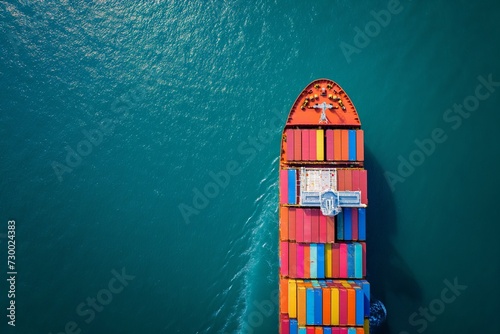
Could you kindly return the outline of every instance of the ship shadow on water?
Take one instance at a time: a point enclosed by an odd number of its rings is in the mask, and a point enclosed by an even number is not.
[[[401,305],[386,304],[390,295],[395,296],[399,300],[409,302],[413,305],[419,305],[422,301],[422,290],[415,278],[411,269],[394,245],[393,240],[397,234],[397,213],[393,194],[385,178],[383,169],[368,149],[365,149],[365,168],[368,172],[368,187],[369,205],[367,211],[367,278],[371,284],[372,296],[382,301],[386,306],[389,320],[392,316],[401,316],[408,317],[410,313],[403,313],[405,308],[401,309]],[[381,334],[398,334],[402,328],[390,328],[387,321],[375,332]]]

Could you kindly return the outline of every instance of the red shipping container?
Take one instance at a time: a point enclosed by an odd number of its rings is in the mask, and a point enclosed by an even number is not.
[[[322,243],[326,243],[327,241],[327,219],[320,211],[319,214],[319,242]]]
[[[341,329],[337,327],[333,327],[332,330],[332,334],[341,334],[340,330]]]
[[[288,203],[288,170],[284,169],[280,171],[280,204],[284,204]]]
[[[289,320],[288,315],[284,314],[281,314],[281,329],[280,333],[283,334],[289,334]]]
[[[280,245],[281,261],[280,268],[281,266],[281,273],[284,277],[289,275],[289,262],[288,264],[289,253],[288,242],[287,242],[282,241]]]
[[[339,321],[340,325],[347,325],[348,307],[347,303],[348,301],[347,296],[347,292],[346,288],[342,286],[342,287],[339,288]]]
[[[297,276],[297,244],[295,243],[289,243],[288,248],[289,246],[289,269],[288,267],[289,273],[289,277],[294,278],[298,277]]]
[[[294,159],[296,160],[300,160],[302,159],[301,148],[301,142],[302,144],[301,137],[301,130],[299,129],[295,129],[294,131],[293,129],[294,135]]]
[[[364,204],[368,204],[367,193],[367,171],[365,170],[360,170],[360,178],[361,198],[361,203]]]
[[[360,170],[358,169],[353,169],[351,175],[352,173],[352,190],[355,191],[359,191],[360,189]]]
[[[311,209],[304,209],[304,237],[303,235],[304,242],[310,243],[311,241],[312,243],[312,233],[311,228],[312,216]]]
[[[330,130],[326,130],[326,160],[331,161],[335,160],[334,159],[334,137],[333,130],[329,129]]]
[[[303,129],[301,130],[302,142],[302,160],[306,160],[304,161],[310,160],[310,156],[309,135],[309,130],[305,129]]]
[[[319,242],[319,209],[311,209],[311,240],[314,244],[315,243]]]
[[[314,331],[314,327],[306,327],[306,334],[315,334]]]
[[[304,209],[298,207],[295,211],[295,215],[296,233],[296,241],[299,242],[303,242],[304,240]]]
[[[294,208],[290,207],[289,209],[288,207],[288,236],[289,240],[295,241],[296,239],[296,226],[295,219],[296,213],[295,215],[296,208]]]
[[[314,129],[310,129],[309,132],[309,160],[313,161],[317,160],[317,149],[316,144],[317,146],[317,139],[316,130]]]
[[[345,187],[345,170],[343,169],[337,169],[337,189],[338,191],[342,191],[346,190]]]
[[[283,241],[289,240],[289,226],[288,211],[288,207],[280,207],[280,240]]]
[[[356,157],[358,161],[363,161],[364,159],[364,134],[363,130],[357,130],[356,135],[356,141],[357,147],[356,149],[357,153],[357,157]]]
[[[358,240],[359,238],[359,229],[358,208],[352,208],[351,212],[352,224],[352,240]]]
[[[327,243],[331,243],[335,242],[335,218],[333,217],[325,216],[326,220],[327,232],[327,237],[326,241]]]
[[[341,134],[341,130],[336,129],[334,130],[333,131],[333,135],[334,155],[334,159],[335,161],[339,161],[342,160],[342,153],[341,155],[342,149],[342,145],[341,138],[342,138]]]
[[[288,129],[285,131],[286,137],[286,157],[288,161],[293,161],[294,159],[294,136],[293,131],[292,129]]]
[[[340,265],[339,264],[340,269],[340,277],[342,278],[346,278],[348,277],[347,266],[347,261],[348,255],[347,248],[347,244],[343,243],[341,244],[340,245],[339,259]]]
[[[333,244],[332,245],[332,278],[339,278],[340,276],[340,245],[341,244],[335,243]]]
[[[344,188],[346,190],[352,190],[352,169],[347,169],[345,170],[344,183],[345,181]]]
[[[348,134],[348,130],[340,130],[341,132],[341,160],[344,161],[348,161],[349,159],[349,145]]]

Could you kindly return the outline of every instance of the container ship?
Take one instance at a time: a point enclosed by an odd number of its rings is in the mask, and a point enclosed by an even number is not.
[[[293,104],[283,131],[281,147],[279,181],[279,253],[280,257],[279,280],[279,330],[281,334],[331,334],[368,334],[370,330],[370,285],[366,278],[366,208],[368,203],[367,192],[367,172],[364,168],[364,138],[358,114],[351,100],[342,88],[332,80],[318,79],[309,84],[300,94]]]

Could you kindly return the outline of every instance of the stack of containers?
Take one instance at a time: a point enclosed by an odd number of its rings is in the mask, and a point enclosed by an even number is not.
[[[357,129],[322,129],[288,129],[285,131],[286,137],[286,145],[285,150],[287,161],[364,161],[364,147],[363,130]]]
[[[336,334],[369,333],[370,287],[366,279],[366,208],[342,208],[341,213],[334,217],[324,216],[318,207],[301,207],[299,201],[300,196],[298,183],[300,166],[316,162],[314,166],[318,168],[317,161],[332,162],[337,169],[337,191],[352,190],[361,192],[361,203],[367,204],[367,175],[361,164],[351,166],[349,162],[359,162],[364,160],[363,131],[359,129],[285,129],[286,141],[284,145],[285,159],[293,163],[280,172],[280,333],[292,334],[299,333],[332,333]]]

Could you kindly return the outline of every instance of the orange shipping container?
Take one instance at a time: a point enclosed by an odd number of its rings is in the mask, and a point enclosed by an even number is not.
[[[349,145],[348,134],[348,130],[341,130],[341,159],[342,161],[346,161],[349,160]]]
[[[280,279],[280,312],[283,313],[288,313],[288,279],[284,278]]]
[[[331,290],[328,288],[324,288],[322,289],[323,307],[323,324],[326,325],[330,325],[331,319],[331,293],[330,295]]]
[[[338,191],[342,191],[346,190],[345,187],[345,170],[343,169],[337,169],[337,189]]]
[[[335,129],[334,131],[333,129],[333,133],[334,139],[333,137],[334,156],[333,156],[335,161],[339,161],[342,160],[342,156],[341,153],[342,149],[341,136],[341,130]]]
[[[280,207],[280,240],[283,241],[289,240],[289,230],[288,207]]]
[[[301,137],[301,130],[297,129],[295,129],[293,130],[294,136],[294,159],[297,160],[301,160],[302,155],[301,154],[301,146],[302,142]]]
[[[305,326],[306,324],[306,289],[304,286],[300,286],[299,288],[298,286],[298,316],[297,314],[298,320],[298,325],[301,326]]]
[[[352,288],[348,288],[347,291],[347,306],[348,310],[347,315],[347,324],[351,326],[355,326],[356,324],[356,293],[354,289]]]
[[[289,240],[295,241],[296,239],[296,226],[295,221],[296,223],[295,216],[296,208],[288,208],[288,236]]]
[[[304,245],[304,277],[310,277],[310,249],[309,244],[305,244],[307,245]]]

